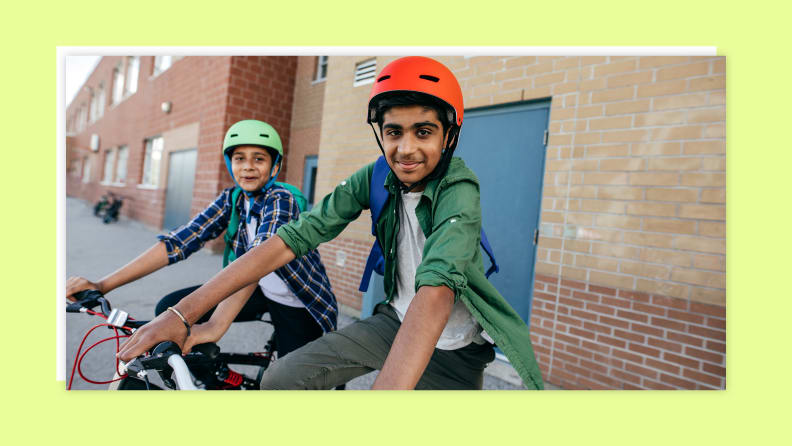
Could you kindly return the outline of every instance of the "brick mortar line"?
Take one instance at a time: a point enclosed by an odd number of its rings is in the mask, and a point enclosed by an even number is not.
[[[720,288],[684,282],[680,282],[669,279],[660,279],[649,276],[643,276],[615,271],[606,270],[590,267],[584,267],[548,261],[546,261],[545,264],[564,266],[582,269],[597,272],[622,276],[628,278],[636,279],[636,278],[656,280],[666,283],[687,286],[692,286],[698,288],[702,288],[710,290],[725,290],[725,288]],[[721,273],[725,275],[726,271],[705,270],[696,269],[696,271],[712,273]],[[690,298],[681,298],[673,296],[668,296],[680,299],[690,301]],[[614,285],[602,284],[594,284],[608,287],[612,287]],[[693,268],[681,267],[676,267],[688,270]],[[706,304],[708,302],[702,302],[696,301],[694,302]],[[570,251],[574,253],[583,254],[576,251]],[[658,264],[661,266],[669,266],[665,264]],[[646,291],[634,290],[636,291],[646,293]],[[565,252],[561,249],[561,256]],[[651,265],[656,265],[646,262],[642,262]]]
[[[670,309],[678,311],[686,311],[693,314],[702,315],[707,318],[711,318],[725,321],[727,317],[721,317],[712,315],[705,313],[696,312],[689,309],[687,310],[680,310],[674,307],[670,307],[648,303],[639,302],[640,304],[649,306],[653,308],[664,309]],[[723,307],[715,304],[709,304],[705,302],[690,301],[690,299],[674,297],[675,296],[666,296],[640,291],[634,291],[636,292],[645,294],[649,296],[656,296],[665,297],[690,303],[698,303],[718,307]],[[577,290],[589,294],[593,294],[602,297],[603,295],[595,292],[579,290],[575,288],[565,287],[561,285],[558,285],[559,291],[562,288],[573,291]],[[635,301],[625,297],[604,295],[605,297],[623,300],[627,302],[633,302]],[[589,302],[584,299],[576,298],[571,294],[569,298],[584,302]],[[706,326],[701,326],[715,330],[726,331],[717,328]],[[609,287],[611,286],[592,284],[596,286],[602,286]],[[709,288],[718,290],[718,288],[704,287],[702,288]],[[607,305],[598,301],[597,303],[601,305]],[[559,304],[568,307],[570,307],[564,304]],[[696,326],[700,324],[692,324]]]

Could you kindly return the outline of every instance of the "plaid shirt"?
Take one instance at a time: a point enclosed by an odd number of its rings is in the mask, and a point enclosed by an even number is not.
[[[274,272],[285,282],[292,293],[299,298],[311,315],[325,332],[335,330],[337,323],[337,303],[318,251],[313,250],[278,269]],[[275,186],[268,188],[267,193],[255,195],[249,213],[259,221],[255,239],[249,242],[245,224],[247,220],[243,200],[249,199],[242,193],[236,205],[240,219],[239,226],[231,247],[238,258],[275,234],[278,228],[299,217],[299,209],[291,193],[283,188]],[[158,239],[165,243],[170,264],[183,260],[200,249],[206,242],[222,235],[229,223],[232,211],[231,197],[233,188],[228,188],[223,191],[214,202],[185,225],[178,228],[165,235],[159,235]]]

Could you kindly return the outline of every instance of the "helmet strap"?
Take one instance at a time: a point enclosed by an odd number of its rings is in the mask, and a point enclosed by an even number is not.
[[[277,154],[273,163],[271,167],[270,174],[270,178],[263,188],[262,187],[262,191],[265,191],[270,188],[275,181],[277,175],[274,175],[273,173],[275,169],[279,164],[281,160],[280,154]],[[279,175],[280,171],[278,171]]]

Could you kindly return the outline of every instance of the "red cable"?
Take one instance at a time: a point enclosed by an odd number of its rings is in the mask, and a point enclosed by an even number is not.
[[[83,352],[82,356],[79,359],[77,370],[82,379],[89,383],[96,384],[108,384],[113,382],[118,381],[126,377],[126,374],[122,375],[118,378],[107,381],[94,381],[86,377],[82,374],[80,365],[85,355],[93,348],[100,344],[110,340],[129,337],[130,336],[124,335],[122,336],[114,336],[103,339],[95,343]]]
[[[71,374],[71,376],[68,387],[68,390],[71,390],[72,385],[74,376],[74,371],[76,370],[79,360],[79,355],[86,340],[89,334],[97,328],[106,324],[101,324],[95,326],[87,332],[84,336],[75,356],[75,360],[73,364],[73,368]]]
[[[90,383],[99,384],[107,384],[121,379],[127,375],[124,375],[117,379],[105,382],[99,382],[93,381],[87,378],[82,374],[80,364],[85,355],[93,348],[99,344],[112,339],[116,339],[117,343],[117,353],[120,349],[120,339],[123,338],[130,337],[127,335],[119,336],[118,334],[117,327],[107,323],[103,324],[99,324],[90,329],[85,335],[76,353],[69,383],[68,390],[72,387],[75,369],[84,380]],[[96,329],[103,326],[113,327],[117,335],[99,341],[91,346],[80,356],[80,353],[88,336]],[[119,359],[116,356],[116,371],[118,372]],[[105,316],[88,310],[90,312],[104,317]],[[131,328],[125,326],[124,329],[131,330]]]

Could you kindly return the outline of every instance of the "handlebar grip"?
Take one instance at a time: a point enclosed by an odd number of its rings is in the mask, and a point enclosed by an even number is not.
[[[89,300],[98,301],[98,298],[103,297],[103,294],[97,290],[88,289],[90,290],[85,290],[77,292],[73,295],[77,301]]]
[[[106,300],[101,292],[97,290],[84,290],[73,294],[77,301],[67,306],[67,312],[79,312],[82,307],[92,309],[97,306],[101,306],[101,311],[105,316],[109,316],[111,311],[110,303]]]
[[[158,344],[152,351],[152,356],[169,356],[174,354],[181,355],[181,350],[178,345],[171,341],[166,341]]]

